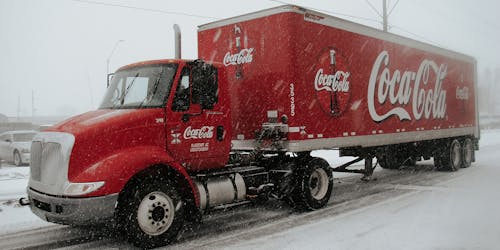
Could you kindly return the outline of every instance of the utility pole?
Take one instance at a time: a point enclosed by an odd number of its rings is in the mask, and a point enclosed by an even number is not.
[[[369,0],[365,0],[365,1],[378,16],[382,18],[382,22],[383,30],[384,32],[388,32],[388,18],[391,14],[394,9],[399,2],[399,0],[390,7],[390,10],[387,10],[388,8],[387,0],[382,0],[382,13],[379,12],[375,7]]]
[[[386,32],[388,31],[388,22],[387,5],[387,0],[383,0],[383,31]]]
[[[32,123],[34,122],[36,110],[35,105],[35,92],[36,91],[32,90],[32,104],[31,102],[32,106],[32,120],[31,118]]]
[[[18,95],[18,99],[17,110],[17,121],[20,121],[21,105],[21,100],[20,95]]]

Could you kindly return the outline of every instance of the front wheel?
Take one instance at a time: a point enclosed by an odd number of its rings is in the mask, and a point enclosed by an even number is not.
[[[333,178],[332,171],[329,165],[325,160],[318,158],[314,158],[303,168],[297,170],[296,175],[297,185],[291,198],[296,207],[300,209],[311,210],[315,210],[323,207],[329,202],[333,187]]]
[[[176,187],[173,182],[159,179],[147,178],[125,192],[123,201],[119,208],[120,223],[123,225],[128,241],[141,248],[153,248],[163,246],[175,240],[183,224],[184,208],[182,201]]]
[[[19,152],[20,151],[15,150],[13,155],[14,163],[16,166],[20,166],[22,165],[22,161],[21,156]]]

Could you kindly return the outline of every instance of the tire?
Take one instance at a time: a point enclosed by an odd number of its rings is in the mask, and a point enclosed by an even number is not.
[[[118,208],[118,220],[124,231],[129,242],[140,248],[153,248],[163,246],[168,244],[175,240],[184,222],[184,205],[181,199],[175,182],[150,177],[142,180],[128,189],[123,193],[124,197]]]
[[[472,141],[470,138],[466,138],[462,143],[462,167],[465,168],[470,167],[471,165],[474,153],[474,149],[473,146]]]
[[[13,154],[13,161],[14,165],[19,166],[21,166],[23,164],[22,161],[21,156],[19,152],[20,151],[15,150]]]
[[[396,157],[384,155],[378,155],[377,157],[377,161],[380,166],[385,169],[398,169],[401,167],[401,163]]]
[[[293,205],[300,210],[308,210],[310,211],[319,209],[325,206],[329,201],[333,188],[333,178],[332,171],[329,165],[325,160],[318,158],[312,158],[305,167],[296,171],[296,178],[297,184],[291,198]]]
[[[462,148],[458,140],[454,139],[447,143],[436,153],[434,157],[435,167],[440,171],[456,171],[462,167]]]

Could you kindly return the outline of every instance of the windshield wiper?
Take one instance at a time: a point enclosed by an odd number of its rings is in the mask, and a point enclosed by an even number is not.
[[[127,95],[130,89],[133,85],[135,82],[135,81],[139,75],[139,71],[134,77],[130,84],[130,86],[129,84],[119,100],[120,104],[121,105],[117,106],[117,104],[114,104],[112,108],[114,109],[118,107],[123,107],[122,106],[124,105],[125,98]]]
[[[165,70],[165,67],[161,67],[161,70],[157,76],[157,79],[154,85],[154,89],[152,91],[148,91],[147,95],[145,97],[142,101],[138,108],[140,108],[144,105],[144,101],[147,101],[145,100],[150,99],[149,103],[151,100],[153,98],[156,92],[159,85],[160,81],[162,75]],[[153,96],[149,96],[152,94]]]

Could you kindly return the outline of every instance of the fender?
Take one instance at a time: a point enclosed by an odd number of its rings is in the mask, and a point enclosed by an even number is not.
[[[69,180],[72,182],[88,182],[105,181],[104,186],[85,196],[91,197],[108,195],[118,193],[123,189],[125,185],[134,175],[151,166],[158,165],[166,165],[183,176],[191,189],[196,206],[200,205],[196,188],[191,178],[184,168],[172,157],[160,147],[154,146],[140,146],[125,149],[115,153],[94,164],[74,177]]]

